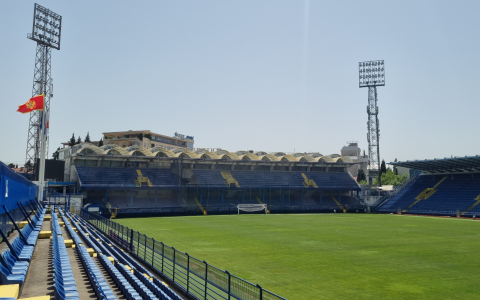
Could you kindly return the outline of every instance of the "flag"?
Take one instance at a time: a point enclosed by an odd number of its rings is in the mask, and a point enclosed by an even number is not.
[[[44,95],[42,94],[43,95],[39,95],[32,98],[24,104],[19,106],[18,110],[16,111],[23,113],[23,114],[31,112],[35,110],[39,110],[43,111],[44,109]]]

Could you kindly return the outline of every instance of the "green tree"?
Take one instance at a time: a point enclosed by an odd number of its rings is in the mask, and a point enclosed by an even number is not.
[[[151,140],[152,139],[152,135],[149,133],[148,133],[144,135],[144,137],[150,139]]]
[[[27,168],[27,172],[33,171],[33,166],[30,160],[29,160],[25,163],[24,167]]]
[[[360,185],[368,185],[368,184],[367,180],[362,180],[358,182]]]
[[[104,145],[103,140],[102,138],[101,138],[98,144],[98,147],[100,147]]]
[[[381,175],[381,179],[382,185],[393,185],[398,186],[404,183],[408,178],[408,174],[405,174],[401,176],[395,174],[392,170],[388,169],[387,170],[387,171]],[[378,177],[374,182],[374,184],[379,184],[378,181]]]
[[[383,174],[387,172],[387,170],[386,165],[384,160],[382,160],[381,167],[380,171],[382,175]],[[383,185],[383,180],[382,183]]]
[[[11,169],[15,168],[15,165],[13,163],[11,163],[7,165],[9,166],[7,167],[13,168]]]
[[[72,132],[72,136],[70,140],[69,141],[69,146],[71,147],[75,145],[76,143],[76,141],[73,133]]]
[[[82,140],[80,136],[79,136],[75,144],[81,144],[82,142]]]
[[[144,137],[143,133],[139,133],[137,136],[138,139],[142,141],[143,141],[143,137]]]
[[[60,147],[58,147],[56,151],[52,154],[52,156],[54,160],[58,160],[59,156]]]
[[[91,142],[89,134],[89,132],[87,132],[87,134],[85,138],[85,142],[89,142],[90,143]]]
[[[360,182],[365,180],[366,182],[366,176],[363,170],[364,169],[359,169],[357,176],[357,182]]]
[[[397,175],[398,175],[398,170],[396,166],[394,164],[393,168],[393,172]],[[395,158],[394,162],[397,162],[397,158]]]

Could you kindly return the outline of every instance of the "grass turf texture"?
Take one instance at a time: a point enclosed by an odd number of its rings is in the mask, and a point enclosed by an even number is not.
[[[363,214],[317,214],[313,215],[251,215],[176,217],[120,219],[116,221],[220,268],[289,299],[472,299],[480,297],[478,271],[480,264],[480,222],[471,220],[406,216]]]

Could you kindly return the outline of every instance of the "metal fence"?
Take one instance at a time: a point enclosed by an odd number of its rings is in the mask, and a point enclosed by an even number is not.
[[[80,216],[86,220],[137,257],[141,261],[176,283],[177,287],[183,290],[190,295],[197,299],[207,300],[214,299],[276,300],[285,299],[267,290],[263,289],[260,285],[256,285],[249,282],[196,258],[136,231],[113,221],[91,213],[82,209]]]

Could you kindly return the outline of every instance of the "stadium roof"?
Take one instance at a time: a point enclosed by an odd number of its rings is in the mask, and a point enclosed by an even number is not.
[[[395,166],[402,167],[424,171],[432,173],[457,172],[465,172],[480,171],[480,155],[470,156],[449,158],[439,159],[406,161],[400,162],[391,162],[390,164]]]
[[[229,152],[225,150],[221,150],[214,152],[210,152],[203,149],[199,149],[195,151],[188,150],[184,148],[178,148],[171,150],[159,147],[155,147],[148,149],[137,145],[125,148],[119,146],[114,144],[109,144],[99,147],[87,142],[75,146],[75,153],[81,155],[92,155],[96,154],[113,155],[153,157],[178,157],[192,159],[211,159],[226,160],[249,161],[291,162],[312,163],[345,164],[355,164],[350,157],[337,154],[323,155],[319,153],[302,153],[288,154],[284,152],[277,152],[265,154],[266,152],[261,151],[254,153],[247,151]]]

